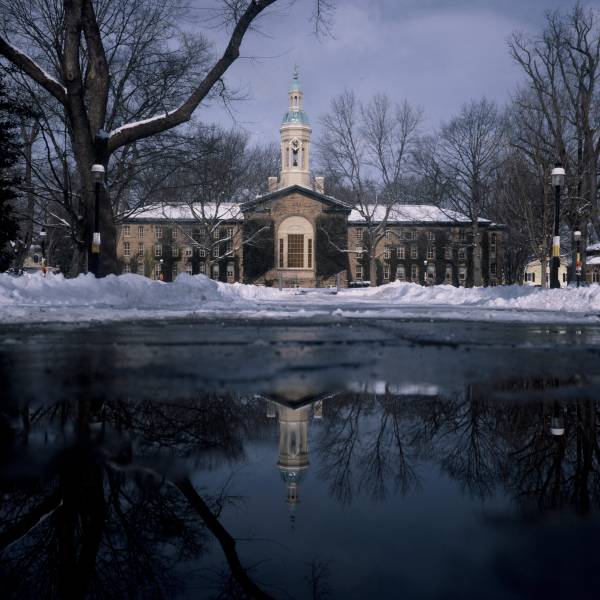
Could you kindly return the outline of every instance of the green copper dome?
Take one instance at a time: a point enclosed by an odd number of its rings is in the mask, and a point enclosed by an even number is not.
[[[282,124],[298,124],[309,125],[309,121],[308,116],[304,111],[301,110],[297,111],[290,111],[286,112],[282,120]]]

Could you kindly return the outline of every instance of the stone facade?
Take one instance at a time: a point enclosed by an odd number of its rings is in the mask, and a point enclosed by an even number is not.
[[[380,285],[397,279],[429,285],[439,284],[472,285],[473,242],[470,222],[458,213],[425,205],[399,205],[389,213],[385,234],[375,247],[375,273],[369,273],[371,261],[366,253],[365,236],[382,222],[376,218],[382,207],[373,207],[370,229],[358,211],[325,193],[324,178],[312,178],[310,170],[310,143],[311,130],[308,117],[302,108],[302,94],[296,73],[289,91],[289,105],[280,129],[281,171],[278,177],[269,177],[265,194],[242,204],[202,205],[202,212],[211,216],[201,224],[194,217],[200,212],[185,205],[168,205],[148,207],[131,216],[119,229],[118,252],[124,272],[135,272],[170,282],[178,273],[205,274],[213,279],[287,287],[324,287],[334,285],[364,285],[368,280]],[[496,285],[502,282],[502,228],[482,218],[479,224],[483,285]]]

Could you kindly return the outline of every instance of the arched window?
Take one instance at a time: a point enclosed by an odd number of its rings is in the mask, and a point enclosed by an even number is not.
[[[313,269],[313,243],[314,237],[313,228],[310,222],[303,217],[295,216],[284,220],[279,227],[278,232],[278,258],[277,262],[279,268],[296,269]]]

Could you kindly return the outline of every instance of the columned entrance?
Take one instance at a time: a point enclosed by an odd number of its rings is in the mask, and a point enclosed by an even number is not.
[[[305,217],[293,216],[284,220],[279,226],[277,236],[277,268],[285,286],[315,286],[314,263],[314,233],[312,224]]]

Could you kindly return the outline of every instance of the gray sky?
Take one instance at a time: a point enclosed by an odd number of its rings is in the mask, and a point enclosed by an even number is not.
[[[534,33],[544,27],[544,12],[557,8],[568,9],[575,3],[569,0],[337,0],[337,9],[333,18],[333,38],[318,41],[312,33],[309,18],[314,5],[312,0],[297,0],[293,3],[283,2],[271,12],[261,22],[262,33],[250,33],[242,46],[242,57],[228,72],[226,81],[247,93],[247,99],[234,105],[236,123],[250,132],[257,142],[278,141],[278,129],[287,106],[287,93],[294,64],[298,62],[305,107],[313,127],[313,136],[318,134],[318,117],[327,111],[330,99],[347,88],[353,89],[361,100],[367,100],[373,93],[385,93],[393,99],[408,101],[425,109],[426,128],[432,129],[455,114],[464,101],[483,96],[503,104],[522,76],[508,54],[507,39],[514,30]],[[200,111],[199,116],[203,121],[215,121],[230,127],[234,122],[221,107],[214,106]],[[222,48],[225,37],[216,35],[214,39]],[[600,0],[595,0],[587,5],[600,7]]]

